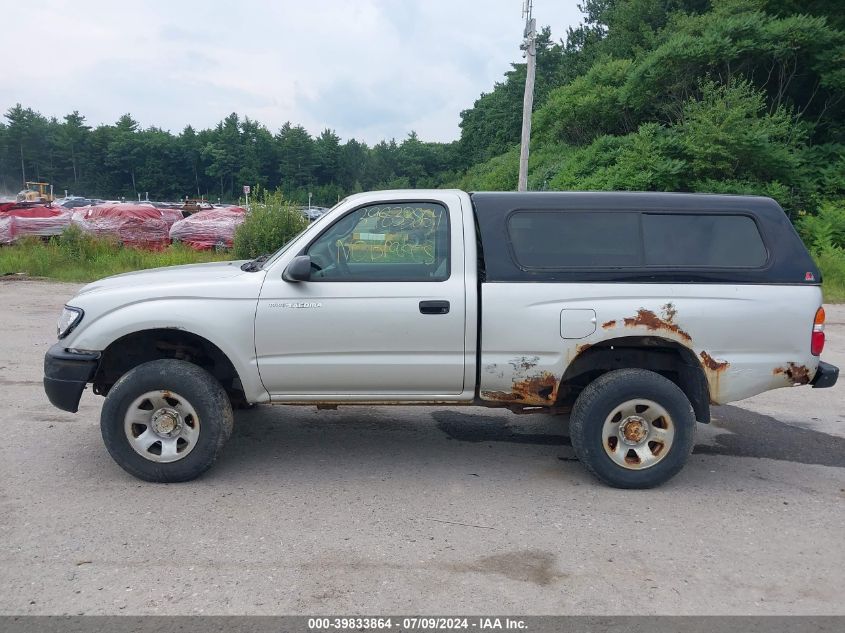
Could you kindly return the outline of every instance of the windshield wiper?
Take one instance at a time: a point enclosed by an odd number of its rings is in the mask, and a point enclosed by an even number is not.
[[[256,272],[262,269],[262,264],[268,260],[271,256],[271,254],[265,254],[260,256],[241,265],[241,270],[248,272]]]

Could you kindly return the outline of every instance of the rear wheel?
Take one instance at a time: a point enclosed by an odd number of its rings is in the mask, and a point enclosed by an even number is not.
[[[157,482],[178,482],[194,479],[210,467],[219,455],[233,428],[232,408],[225,390],[213,376],[198,366],[180,360],[157,360],[140,365],[127,373],[112,387],[105,401],[101,415],[101,431],[105,445],[113,459],[126,471],[143,480]]]
[[[611,486],[622,488],[649,488],[662,484],[680,471],[686,462],[693,448],[696,422],[690,402],[678,386],[666,378],[654,372],[638,369],[623,369],[606,373],[587,386],[575,402],[570,423],[570,430],[573,447],[578,458],[593,475]]]

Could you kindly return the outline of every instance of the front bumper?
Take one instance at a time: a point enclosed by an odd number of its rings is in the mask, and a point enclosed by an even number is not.
[[[811,382],[812,388],[828,388],[834,386],[837,381],[839,373],[839,368],[828,363],[821,361],[820,360],[816,373]]]
[[[78,411],[78,403],[86,384],[91,381],[98,367],[100,356],[100,352],[71,352],[65,349],[61,343],[56,343],[47,351],[44,361],[44,388],[50,402],[57,408],[74,413]]]

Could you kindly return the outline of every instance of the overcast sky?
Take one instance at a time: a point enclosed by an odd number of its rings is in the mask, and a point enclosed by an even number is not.
[[[91,124],[110,123],[129,111],[144,126],[158,126],[178,133],[189,123],[197,129],[212,126],[232,111],[259,120],[275,132],[286,120],[304,125],[313,134],[331,126],[345,139],[353,137],[370,143],[386,138],[402,138],[413,129],[425,140],[447,141],[459,137],[459,111],[470,106],[482,91],[490,91],[512,62],[521,60],[521,0],[170,0],[99,1],[80,0],[2,0],[3,53],[0,57],[0,107],[3,111],[18,102],[56,118],[78,109]],[[540,25],[549,24],[556,40],[581,19],[576,0],[535,0],[534,11]]]

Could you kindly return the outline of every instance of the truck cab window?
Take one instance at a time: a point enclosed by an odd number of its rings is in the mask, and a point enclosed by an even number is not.
[[[378,204],[360,208],[344,216],[318,237],[308,248],[306,253],[311,257],[313,270],[312,281],[442,281],[448,279],[450,270],[449,249],[449,218],[447,209],[440,204],[428,202]]]
[[[642,249],[639,237],[639,218],[635,212],[521,211],[510,215],[507,226],[514,257],[523,269],[542,269],[608,267],[634,267],[642,264]]]

